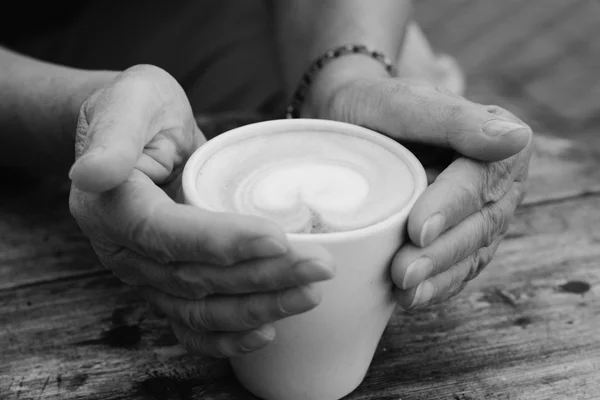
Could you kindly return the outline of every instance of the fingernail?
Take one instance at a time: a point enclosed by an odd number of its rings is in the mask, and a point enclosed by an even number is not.
[[[423,256],[416,260],[411,263],[408,267],[406,271],[405,277],[403,281],[403,289],[409,289],[417,286],[426,279],[428,278],[433,269],[433,262],[429,257]]]
[[[527,127],[521,124],[515,122],[495,119],[487,121],[483,126],[482,129],[485,134],[492,137],[497,137],[506,135],[513,131],[521,129],[527,129]]]
[[[240,250],[241,256],[246,259],[251,258],[262,258],[273,257],[287,253],[287,247],[279,241],[271,237],[260,237],[262,238],[252,239],[244,244]]]
[[[305,278],[307,282],[314,282],[319,281],[328,280],[334,277],[335,273],[334,269],[332,265],[321,260],[310,260],[308,261],[302,261],[295,265],[294,269],[301,277]]]
[[[442,213],[438,212],[429,217],[425,222],[422,229],[420,240],[422,246],[427,246],[433,242],[442,232],[445,226],[445,218]]]
[[[413,308],[418,306],[427,304],[432,298],[434,293],[434,289],[432,284],[428,281],[424,281],[417,287],[413,301],[409,308]]]
[[[243,352],[249,352],[255,350],[264,346],[270,342],[274,339],[276,334],[275,329],[272,325],[266,325],[253,331],[242,337],[240,341],[240,347]]]
[[[279,300],[279,307],[283,314],[290,315],[301,313],[310,310],[319,304],[322,298],[321,293],[318,289],[313,286],[307,286],[299,288],[291,289],[281,293]]]

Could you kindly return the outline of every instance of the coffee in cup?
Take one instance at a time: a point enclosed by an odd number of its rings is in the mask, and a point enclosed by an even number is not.
[[[408,166],[392,152],[382,146],[362,137],[345,134],[334,131],[320,130],[316,131],[291,131],[246,137],[222,149],[204,162],[197,174],[196,189],[202,195],[202,199],[212,210],[253,215],[266,218],[280,224],[287,233],[327,233],[353,230],[372,225],[401,210],[410,199],[414,190],[414,180]]]
[[[183,176],[183,190],[186,203],[214,212],[235,212],[263,217],[279,224],[287,234],[290,244],[318,243],[329,251],[336,263],[337,274],[332,280],[318,283],[324,292],[322,302],[313,310],[275,322],[276,336],[272,343],[259,350],[230,360],[237,379],[250,391],[265,400],[337,400],[354,390],[364,378],[383,332],[395,307],[390,270],[391,259],[405,239],[409,211],[427,185],[425,172],[418,160],[405,148],[390,138],[362,127],[334,121],[299,119],[256,123],[232,130],[211,140],[198,149],[187,162]]]

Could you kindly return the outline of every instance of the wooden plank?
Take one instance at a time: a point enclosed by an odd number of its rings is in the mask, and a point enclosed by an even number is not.
[[[530,166],[529,182],[530,187],[524,204],[548,201],[590,193],[600,193],[600,138],[586,143],[582,141],[562,138],[538,133],[535,138],[535,147]]]
[[[454,300],[426,311],[395,314],[383,338],[365,382],[349,399],[529,399],[593,399],[600,390],[600,342],[596,339],[600,326],[600,271],[597,267],[600,251],[600,196],[588,196],[558,203],[522,208],[494,262]],[[163,320],[148,309],[128,288],[109,275],[51,282],[0,292],[0,345],[3,350],[0,362],[0,399],[18,399],[252,399],[234,380],[225,361],[191,357],[183,352],[169,332]]]
[[[597,122],[593,115],[598,105],[595,88],[598,42],[594,40],[566,61],[559,62],[563,49],[588,35],[597,16],[589,11],[591,1],[523,0],[523,11],[511,19],[490,19],[491,9],[503,3],[493,0],[417,1],[417,14],[435,43],[456,49],[471,78],[470,98],[511,108],[526,121],[563,137],[539,135],[531,170],[532,187],[526,202],[539,205],[523,207],[492,265],[454,301],[426,312],[396,314],[388,327],[366,381],[349,399],[576,399],[598,398],[600,354],[597,333],[600,327],[598,259],[600,255],[600,201],[596,195],[543,206],[543,202],[595,192],[599,189]],[[240,399],[251,398],[233,380],[226,362],[192,358],[181,350],[163,322],[126,288],[102,269],[68,213],[65,179],[34,189],[3,175],[3,194],[0,198],[0,284],[0,399]],[[579,123],[585,125],[587,134],[574,140],[568,136]]]
[[[88,240],[80,231],[68,210],[68,196],[69,184],[66,177],[52,177],[46,180],[38,180],[22,171],[3,169],[0,174],[3,184],[3,192],[0,198],[0,290],[15,286],[31,284],[41,281],[95,273],[103,269],[93,254]]]

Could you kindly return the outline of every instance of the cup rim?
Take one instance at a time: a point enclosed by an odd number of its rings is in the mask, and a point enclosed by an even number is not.
[[[414,181],[414,187],[412,196],[401,209],[380,222],[361,228],[346,231],[323,233],[286,233],[287,238],[296,242],[313,242],[326,243],[345,242],[349,240],[367,237],[407,219],[411,209],[427,186],[427,178],[424,168],[417,158],[405,147],[396,141],[382,134],[364,127],[348,123],[330,120],[312,119],[281,119],[258,122],[242,126],[223,133],[211,139],[195,150],[186,163],[182,176],[182,189],[186,203],[205,210],[215,212],[222,212],[212,209],[202,201],[196,189],[196,180],[201,164],[225,145],[253,135],[302,130],[321,131],[330,131],[349,134],[370,140],[399,156],[411,171]]]

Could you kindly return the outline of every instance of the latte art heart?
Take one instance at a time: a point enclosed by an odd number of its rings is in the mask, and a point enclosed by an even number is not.
[[[410,198],[414,189],[412,176],[407,166],[396,156],[384,148],[366,139],[330,132],[288,132],[254,137],[224,148],[207,160],[200,170],[197,180],[197,188],[212,209],[258,216],[269,219],[279,224],[289,233],[322,233],[344,231],[362,228],[381,221],[402,208]]]

